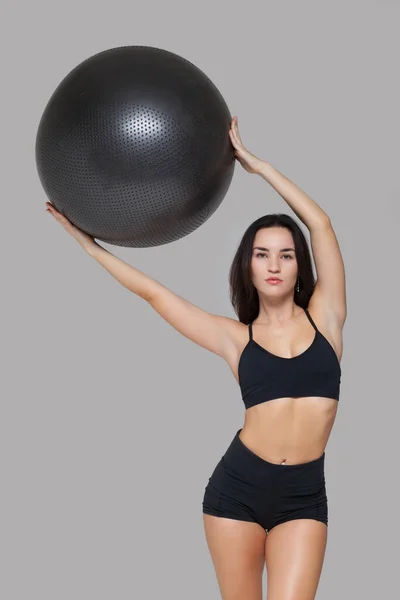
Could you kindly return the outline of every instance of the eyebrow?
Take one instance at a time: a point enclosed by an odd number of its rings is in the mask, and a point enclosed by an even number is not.
[[[269,251],[269,249],[264,247],[257,247],[259,246],[255,247],[254,246],[253,250],[257,250],[256,249],[265,251]],[[280,249],[280,252],[295,251],[294,248],[282,248],[284,249]]]

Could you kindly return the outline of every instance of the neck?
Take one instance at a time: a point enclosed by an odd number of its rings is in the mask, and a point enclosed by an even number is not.
[[[272,326],[276,326],[280,327],[295,320],[299,314],[304,313],[303,309],[295,304],[292,299],[285,302],[280,301],[279,305],[274,306],[270,301],[266,302],[260,301],[260,305],[259,314],[257,318],[257,323]]]

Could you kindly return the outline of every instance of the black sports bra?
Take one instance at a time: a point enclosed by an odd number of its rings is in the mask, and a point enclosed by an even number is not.
[[[341,368],[338,358],[331,344],[317,328],[307,309],[304,310],[316,333],[312,344],[301,354],[291,358],[281,357],[273,354],[253,340],[251,322],[249,326],[249,341],[241,354],[238,366],[238,377],[244,403],[246,408],[275,399],[285,397],[298,397],[317,396],[339,400]]]

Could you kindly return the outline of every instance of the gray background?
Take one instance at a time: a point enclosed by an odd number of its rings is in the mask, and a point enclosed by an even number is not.
[[[0,457],[1,464],[0,593],[2,600],[49,599],[220,598],[203,531],[201,503],[208,477],[244,420],[244,409],[236,382],[224,361],[180,335],[143,301],[121,286],[45,211],[46,198],[35,170],[34,143],[39,120],[50,95],[69,71],[86,58],[105,49],[125,45],[151,45],[178,53],[201,68],[220,89],[233,115],[237,114],[244,144],[299,185],[330,215],[346,265],[348,312],[344,335],[342,390],[337,419],[327,448],[326,467],[330,517],[327,551],[317,597],[326,600],[352,597],[374,599],[393,595],[398,587],[397,565],[399,530],[398,502],[399,344],[399,89],[399,1],[322,1],[194,2],[58,2],[4,3],[2,23],[2,250],[1,254],[2,350]],[[230,189],[218,211],[201,228],[180,241],[156,248],[136,249],[102,246],[209,312],[234,316],[228,297],[228,270],[245,227],[261,215],[277,211],[296,217],[284,200],[261,178],[247,174],[238,162]]]

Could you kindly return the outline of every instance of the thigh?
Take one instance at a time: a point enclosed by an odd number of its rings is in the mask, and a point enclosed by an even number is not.
[[[265,555],[267,574],[267,600],[314,600],[322,569],[327,540],[327,526],[322,522],[312,519],[297,519],[277,525],[271,529],[267,536],[265,547]]]
[[[203,514],[203,519],[207,543],[213,563],[222,599],[223,600],[262,600],[262,577],[265,561],[265,548],[266,532],[259,524],[206,514]]]

